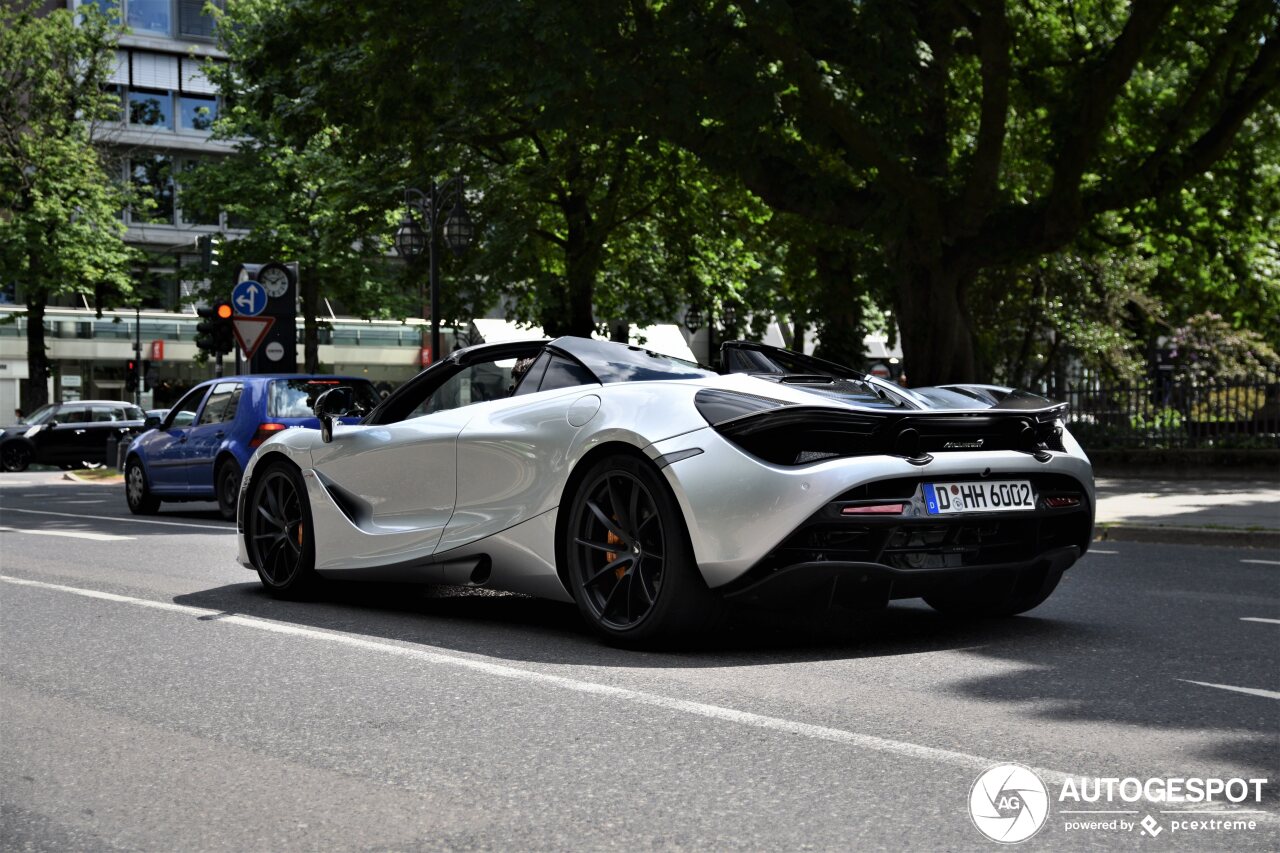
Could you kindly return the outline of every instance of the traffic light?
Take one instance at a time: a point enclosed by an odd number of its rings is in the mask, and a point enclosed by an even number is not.
[[[132,393],[136,391],[138,383],[137,362],[131,359],[127,361],[126,367],[125,388],[127,392]]]
[[[218,356],[231,353],[235,347],[232,323],[233,309],[229,302],[216,302],[213,306],[197,309],[198,316],[202,318],[197,327],[196,343],[199,349],[210,355]]]
[[[218,266],[222,247],[222,234],[204,234],[197,238],[197,243],[200,253],[202,271],[207,274],[212,272],[214,268]]]

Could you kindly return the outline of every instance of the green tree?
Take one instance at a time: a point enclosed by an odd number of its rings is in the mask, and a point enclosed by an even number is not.
[[[317,372],[321,305],[324,298],[339,301],[348,312],[367,317],[403,316],[416,312],[416,300],[386,256],[394,226],[393,210],[399,199],[385,188],[387,163],[348,149],[338,129],[325,128],[296,145],[282,138],[272,120],[256,116],[237,106],[216,124],[217,135],[238,140],[236,151],[224,158],[204,163],[182,175],[181,191],[184,207],[223,211],[248,233],[224,243],[223,269],[239,263],[272,260],[298,263],[305,371]],[[234,284],[228,277],[211,282],[215,293],[226,297]]]
[[[47,384],[50,371],[43,322],[49,299],[71,293],[91,295],[105,286],[125,295],[132,288],[128,271],[131,253],[122,240],[124,228],[119,214],[127,200],[123,188],[108,175],[101,150],[93,144],[93,124],[119,109],[118,101],[103,89],[113,60],[113,31],[103,16],[84,8],[80,21],[67,9],[38,16],[36,3],[0,6],[0,278],[16,282],[26,307],[29,377],[21,404],[25,412],[48,402]]]

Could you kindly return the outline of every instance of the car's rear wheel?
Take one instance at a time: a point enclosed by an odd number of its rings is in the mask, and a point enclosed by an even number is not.
[[[603,459],[589,470],[568,502],[569,519],[564,528],[563,550],[575,601],[588,622],[609,640],[628,645],[669,644],[717,621],[724,603],[709,591],[697,569],[680,509],[657,471],[647,464],[626,454]]]
[[[277,463],[254,477],[244,524],[248,553],[264,587],[275,597],[290,599],[304,598],[314,591],[319,579],[314,570],[315,554],[310,510],[302,478],[295,468]]]
[[[21,472],[26,470],[33,460],[34,455],[30,446],[18,441],[13,441],[0,446],[0,466],[7,472]]]
[[[145,472],[135,456],[127,461],[125,475],[126,498],[129,509],[132,513],[142,515],[154,514],[159,508],[161,501],[150,491]]]
[[[233,460],[227,459],[221,463],[215,472],[214,480],[217,500],[220,513],[224,519],[234,521],[236,517],[238,499],[242,473],[237,463]]]
[[[985,618],[1009,617],[1029,611],[1043,603],[1055,591],[1063,572],[1042,569],[1022,571],[1011,577],[1006,574],[993,575],[977,583],[924,596],[925,602],[934,609],[949,616]]]

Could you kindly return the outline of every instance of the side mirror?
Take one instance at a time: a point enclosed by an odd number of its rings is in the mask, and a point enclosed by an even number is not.
[[[328,443],[332,441],[334,419],[347,414],[355,408],[354,390],[348,386],[339,386],[323,393],[316,400],[312,411],[320,421],[322,442]]]
[[[143,424],[143,429],[152,429],[159,428],[162,423],[162,419],[157,416],[152,415],[146,417]]]
[[[50,420],[46,422],[45,426],[51,429],[59,426],[60,422],[56,418]]]

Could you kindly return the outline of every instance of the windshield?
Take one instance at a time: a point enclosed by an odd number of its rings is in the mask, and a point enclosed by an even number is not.
[[[40,424],[45,422],[51,418],[56,410],[56,405],[52,404],[46,404],[25,418],[19,420],[21,423],[34,424]]]
[[[380,398],[370,381],[359,379],[301,379],[275,380],[271,382],[268,397],[268,416],[275,418],[306,418],[315,417],[312,408],[317,397],[327,391],[340,386],[353,388],[355,402],[367,413],[378,404]]]

